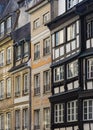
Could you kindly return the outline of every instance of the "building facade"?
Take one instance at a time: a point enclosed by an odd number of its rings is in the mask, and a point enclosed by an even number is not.
[[[18,8],[17,3],[11,0],[7,0],[3,1],[4,0],[0,1],[0,129],[4,130],[7,129],[7,130],[14,129],[13,122],[13,94],[14,88],[12,87],[13,85],[13,78],[9,71],[13,65],[13,60],[14,56],[12,55],[13,53],[13,41],[11,37],[11,33],[14,29],[14,26],[17,20],[17,12]],[[12,5],[13,8],[11,8],[11,3]],[[14,18],[15,16],[15,20]]]
[[[31,122],[30,117],[30,105],[31,107],[30,100],[30,87],[31,81],[30,79],[31,75],[31,71],[30,62],[31,58],[30,51],[31,53],[30,44],[30,37],[31,39],[30,28],[29,17],[26,11],[27,6],[24,0],[22,1],[18,1],[19,17],[18,18],[15,26],[15,30],[12,32],[13,46],[14,53],[13,54],[14,58],[13,59],[13,66],[9,71],[11,74],[13,78],[13,90],[14,88],[13,95],[13,106],[14,104],[13,110],[14,108],[13,113],[14,117],[13,121],[13,125],[15,130],[30,130],[30,126]]]
[[[29,114],[30,108],[29,109],[30,103],[30,74],[30,47],[30,25],[28,17],[28,14],[25,12],[26,6],[24,1],[6,0],[1,0],[0,3],[0,129],[3,130],[30,130],[30,118]]]
[[[52,53],[52,62],[51,66],[52,80],[52,96],[50,97],[51,107],[51,130],[92,130],[93,128],[93,86],[92,82],[93,78],[92,73],[92,61],[93,55],[92,50],[93,52],[92,39],[92,29],[93,7],[93,1],[83,0],[51,0],[51,21],[47,25],[51,31]]]
[[[31,71],[31,104],[32,102],[31,111],[31,126],[32,124],[31,130],[50,130],[50,105],[48,97],[50,97],[51,93],[51,73],[50,69],[51,59],[51,47],[50,36],[50,32],[48,28],[44,25],[50,20],[50,3],[46,0],[47,1],[39,0],[37,1],[33,0],[30,6],[27,11],[30,15],[31,19]]]

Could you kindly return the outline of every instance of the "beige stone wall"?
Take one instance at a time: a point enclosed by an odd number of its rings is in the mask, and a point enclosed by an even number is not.
[[[50,12],[50,6],[48,2],[47,4],[46,4],[40,8],[36,10],[30,14],[31,20],[31,66],[32,70],[31,81],[31,99],[32,103],[31,114],[32,118],[31,116],[32,122],[31,121],[32,125],[32,130],[34,130],[34,112],[36,109],[40,109],[40,130],[44,130],[44,108],[48,107],[50,108],[49,98],[51,94],[51,92],[45,93],[45,94],[43,93],[44,87],[43,79],[44,81],[43,75],[44,71],[49,70],[50,70],[50,76],[51,74],[50,66],[51,62],[51,51],[49,55],[44,56],[43,53],[43,47],[44,39],[48,37],[50,37],[50,33],[49,29],[45,26],[44,27],[43,19],[43,15],[48,12]],[[38,73],[40,74],[40,95],[34,95],[34,86],[35,88],[34,82],[34,78],[35,74],[39,74]],[[40,44],[40,59],[36,60],[34,60],[34,45],[39,42]],[[34,29],[33,24],[36,19],[40,18],[38,19],[40,19],[40,26],[38,28]],[[50,51],[51,49],[51,44],[50,46]],[[51,82],[51,79],[50,80]]]
[[[13,84],[13,79],[12,75],[8,72],[11,68],[13,65],[13,55],[11,55],[12,59],[11,57],[11,63],[9,64],[8,65],[6,61],[7,53],[7,48],[10,47],[11,47],[11,54],[13,54],[13,45],[12,47],[13,43],[13,40],[12,42],[11,38],[7,37],[9,38],[6,38],[0,42],[0,52],[3,51],[4,51],[4,64],[1,68],[0,66],[0,81],[2,81],[3,79],[4,83],[4,98],[0,100],[0,114],[3,114],[4,115],[4,119],[5,123],[4,122],[4,127],[6,130],[6,115],[9,111],[11,114],[11,123],[12,121],[11,125],[13,124],[12,120],[13,118],[13,86],[12,88]],[[11,97],[8,98],[6,95],[6,82],[7,78],[11,78]],[[13,128],[13,126],[10,127]]]

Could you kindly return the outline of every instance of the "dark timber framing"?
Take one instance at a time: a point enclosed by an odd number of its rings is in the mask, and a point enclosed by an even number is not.
[[[66,27],[72,23],[74,18],[77,20],[79,19],[79,52],[69,56],[63,59],[60,59],[60,57],[55,60],[52,59],[51,69],[52,77],[52,96],[49,98],[51,103],[51,130],[55,130],[56,129],[60,130],[60,128],[66,128],[71,126],[73,130],[74,130],[74,126],[78,126],[78,129],[76,130],[85,130],[84,127],[84,123],[88,123],[89,124],[89,127],[91,123],[93,123],[93,119],[91,120],[84,120],[83,117],[84,119],[83,112],[84,114],[83,107],[83,102],[84,100],[93,99],[93,89],[88,89],[87,85],[89,81],[92,82],[93,80],[93,76],[91,79],[87,79],[87,59],[89,58],[93,58],[93,47],[87,49],[86,46],[87,37],[86,39],[87,29],[86,24],[88,20],[89,19],[93,19],[93,0],[85,0],[83,1],[74,7],[69,10],[67,10],[67,4],[66,7],[66,12],[63,14],[55,18],[56,15],[54,11],[53,6],[52,7],[51,14],[53,12],[53,14],[52,15],[52,21],[47,24],[51,32],[51,35],[55,33],[65,27]],[[77,121],[72,121],[68,122],[67,119],[67,102],[72,101],[77,99],[78,103],[78,116]],[[54,120],[54,108],[55,104],[59,104],[60,103],[64,104],[64,111],[63,118],[64,122],[60,123],[55,123]],[[78,59],[78,76],[68,79],[67,78],[67,64]],[[64,65],[64,80],[62,81],[54,82],[54,76],[53,71],[55,67],[62,66],[60,65]],[[76,80],[78,80],[79,85],[78,88],[70,90],[68,90],[67,85],[69,83],[71,83]],[[57,88],[63,85],[64,87],[64,92],[55,93],[54,90],[57,86]],[[51,4],[54,4],[53,1],[54,0],[51,0]],[[52,47],[52,50],[57,47],[53,46],[55,47]],[[53,50],[52,52],[52,57],[53,55]],[[53,20],[53,15],[54,15],[54,19]],[[91,130],[91,127],[88,129]],[[60,46],[61,45],[57,46],[60,47]],[[71,50],[70,53],[72,53]],[[66,37],[65,38],[66,40]]]

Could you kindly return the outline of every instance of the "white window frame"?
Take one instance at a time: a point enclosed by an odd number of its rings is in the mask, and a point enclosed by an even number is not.
[[[10,64],[11,62],[12,56],[11,53],[12,55],[11,51],[11,47],[8,47],[7,50],[7,64]]]
[[[4,66],[4,51],[1,51],[0,54],[0,67]]]
[[[84,100],[83,103],[83,120],[89,120],[93,120],[93,99],[87,99],[89,100]],[[92,104],[90,106],[90,101]],[[91,113],[91,118],[89,117],[90,115]],[[85,118],[84,116],[86,115],[86,119]],[[86,107],[85,105],[86,102]],[[86,114],[85,112],[86,110]],[[91,111],[90,112],[90,110],[91,110]]]
[[[18,61],[21,57],[21,45],[18,45],[16,48],[16,58]]]
[[[4,115],[2,114],[0,114],[0,129],[3,130],[4,130]]]
[[[48,107],[46,108],[44,108],[44,128],[45,130],[50,128],[50,108]]]
[[[38,110],[34,110],[34,128],[36,129],[40,129],[40,109],[36,109]]]
[[[67,0],[67,10],[71,8],[80,2],[78,1],[80,0]]]
[[[29,82],[28,77],[28,73],[25,73],[23,77],[24,79],[24,89],[23,87],[24,94],[27,94],[29,89]]]
[[[11,129],[11,113],[9,112],[7,113],[6,114],[6,129],[9,130]]]
[[[2,38],[4,36],[5,30],[5,23],[3,21],[0,25],[0,37]]]
[[[49,11],[43,15],[43,23],[44,23],[48,22],[50,18],[50,15]]]
[[[4,80],[1,80],[0,83],[0,99],[1,101],[4,97]]]
[[[9,78],[11,77],[7,78],[6,82],[7,88],[7,97],[11,97],[11,78]]]
[[[29,112],[28,114],[28,108],[24,108],[23,111],[23,128],[24,130],[28,128],[28,122],[29,120],[28,119],[29,115],[28,117]]]
[[[20,120],[21,120],[20,117],[21,119],[20,113],[21,115],[20,110],[16,110],[15,113],[15,126],[16,130],[19,130],[21,126],[20,123],[21,123]]]
[[[93,78],[93,69],[92,71],[93,67],[93,58],[89,58],[91,59],[87,59],[87,79],[89,79]]]
[[[12,28],[12,21],[11,17],[8,17],[7,20],[7,33],[10,33]]]
[[[71,25],[67,27],[67,41],[69,41],[73,39],[75,39],[76,33],[76,23],[75,23],[71,24]]]
[[[34,94],[36,95],[40,94],[40,73],[36,74],[34,76]]]
[[[44,93],[51,91],[50,90],[50,70],[46,70],[46,72],[45,70],[43,74],[44,80],[43,78],[44,89]]]
[[[56,46],[60,45],[64,43],[64,36],[65,30],[63,29],[59,30],[61,31],[56,32],[53,38],[55,38],[51,40],[55,41],[55,46]]]
[[[67,120],[68,122],[77,121],[77,120],[78,112],[77,114],[78,110],[77,112],[78,108],[77,110],[78,105],[77,104],[77,100],[73,100],[75,101],[68,102],[67,105]]]
[[[18,75],[15,79],[15,96],[20,96],[20,89],[21,85],[20,87],[21,80],[21,77],[19,76]]]
[[[33,22],[34,29],[37,29],[40,25],[40,19],[39,18],[37,19]]]
[[[43,55],[46,56],[48,54],[50,54],[50,37],[49,37],[45,39],[44,38],[43,50]]]
[[[68,64],[67,65],[67,77],[68,79],[78,76],[78,61],[77,60],[72,62]],[[69,73],[70,73],[70,74],[69,75]]]
[[[28,56],[29,49],[28,42],[24,42],[24,56]]]
[[[64,114],[64,104],[60,104],[62,103],[58,104],[55,104],[54,107],[54,121],[55,125],[57,123],[63,123],[64,122],[63,118]]]
[[[36,60],[40,59],[40,44],[38,43],[34,45],[34,60]]]
[[[54,82],[58,82],[64,80],[64,66],[62,66],[54,68]],[[56,77],[58,76],[58,79],[56,81]],[[57,72],[57,73],[56,74],[56,72]],[[61,77],[62,77],[62,78],[61,79]]]

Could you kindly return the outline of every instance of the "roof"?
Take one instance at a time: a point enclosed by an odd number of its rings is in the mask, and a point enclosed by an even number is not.
[[[16,1],[14,0],[0,0],[0,20],[1,20],[9,14],[17,10],[18,9],[18,5]]]

